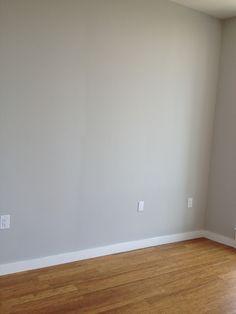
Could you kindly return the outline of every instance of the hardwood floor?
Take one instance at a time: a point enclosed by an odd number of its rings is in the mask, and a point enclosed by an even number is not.
[[[1,314],[14,313],[99,313],[143,314],[156,313],[166,314],[171,313],[187,314],[202,313],[217,314],[236,313],[236,250],[205,239],[200,239],[167,245],[83,261],[32,271],[0,277],[0,286]]]

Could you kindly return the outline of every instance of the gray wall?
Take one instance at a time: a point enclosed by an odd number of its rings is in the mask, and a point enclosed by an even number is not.
[[[101,0],[97,1],[61,0],[0,0],[0,213],[10,213],[12,217],[11,229],[0,233],[1,263],[49,255],[120,242],[200,229],[204,226],[210,154],[221,35],[221,23],[217,20],[164,0]],[[145,200],[145,211],[141,214],[137,213],[137,200]],[[194,209],[187,209],[187,196],[194,196]]]
[[[234,237],[234,228],[236,225],[236,140],[236,78],[236,19],[232,19],[224,22],[223,27],[223,38],[219,90],[217,102],[214,138],[213,146],[209,193],[207,217],[207,229],[229,237]]]

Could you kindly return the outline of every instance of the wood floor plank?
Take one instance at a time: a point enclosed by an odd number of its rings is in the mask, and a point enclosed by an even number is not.
[[[197,239],[140,250],[82,261],[53,267],[0,277],[0,314],[17,313],[35,313],[39,314],[62,313],[121,313],[144,314],[161,313],[169,314],[174,313],[189,314],[196,313],[223,314],[236,313],[236,250],[220,244],[204,239]]]

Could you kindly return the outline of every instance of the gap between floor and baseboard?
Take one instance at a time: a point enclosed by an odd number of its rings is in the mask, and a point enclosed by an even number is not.
[[[232,247],[236,247],[236,241],[230,238],[216,234],[212,232],[201,230],[195,231],[157,237],[134,241],[120,243],[106,246],[82,250],[74,252],[65,253],[46,257],[38,258],[0,265],[0,276],[19,272],[42,268],[52,266],[93,258],[103,256],[140,249],[171,243],[187,240],[195,239],[203,237]]]

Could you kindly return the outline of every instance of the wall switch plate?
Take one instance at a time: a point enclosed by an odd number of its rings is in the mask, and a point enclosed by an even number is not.
[[[139,201],[138,204],[138,209],[137,207],[138,212],[143,212],[144,210],[144,201]]]
[[[1,215],[0,218],[0,229],[9,229],[10,227],[10,215]]]
[[[193,206],[193,198],[188,198],[188,208],[192,208]]]

